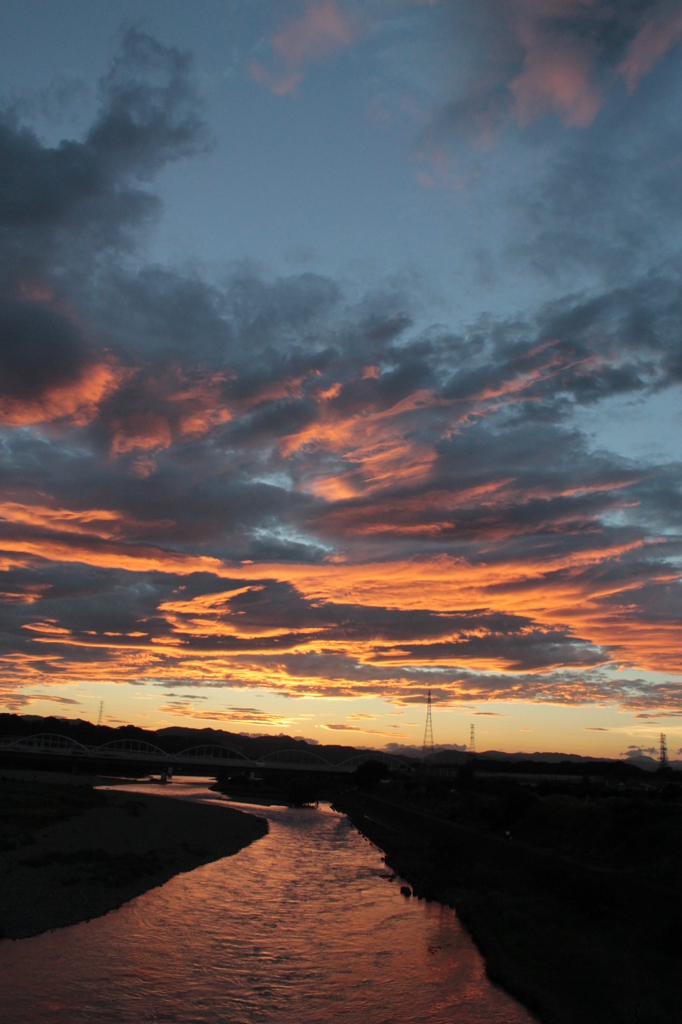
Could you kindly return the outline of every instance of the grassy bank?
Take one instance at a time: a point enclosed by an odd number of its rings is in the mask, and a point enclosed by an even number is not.
[[[485,957],[489,975],[536,1012],[546,1024],[678,1024],[682,1002],[682,810],[679,787],[672,785],[638,791],[590,791],[589,787],[538,785],[535,789],[506,780],[477,780],[464,771],[458,779],[391,780],[368,787],[346,787],[333,801],[363,833],[385,851],[388,865],[412,884],[416,895],[454,905]]]
[[[191,803],[160,796],[95,791],[91,786],[54,783],[48,781],[34,782],[0,778],[0,937],[21,938],[102,915],[177,874],[235,853],[267,832],[266,820],[227,807]]]

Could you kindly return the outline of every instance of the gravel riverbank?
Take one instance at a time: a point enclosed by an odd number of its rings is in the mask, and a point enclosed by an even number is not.
[[[0,779],[0,937],[18,939],[103,915],[176,874],[231,855],[267,833],[266,820],[223,805],[216,806],[130,792],[97,791],[88,786],[75,786],[58,782]]]

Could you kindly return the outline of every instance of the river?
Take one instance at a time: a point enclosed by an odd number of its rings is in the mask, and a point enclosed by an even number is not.
[[[270,834],[235,855],[178,876],[103,917],[26,940],[0,942],[0,1016],[3,1024],[219,1024],[346,1022],[354,1024],[529,1024],[534,1019],[518,1003],[487,980],[481,956],[451,909],[400,895],[400,879],[391,880],[380,853],[345,818],[324,805],[317,809],[243,808],[268,818]],[[175,782],[163,791],[171,797],[216,800],[204,783]],[[159,794],[159,786],[125,787]]]

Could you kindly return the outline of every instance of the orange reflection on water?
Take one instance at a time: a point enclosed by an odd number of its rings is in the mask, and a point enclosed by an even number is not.
[[[33,939],[0,944],[0,989],[3,994],[3,1024],[78,1024],[152,1021],[210,1023],[221,1021],[308,1024],[335,1021],[368,1024],[531,1024],[531,1015],[488,981],[482,959],[451,909],[400,896],[399,880],[390,881],[379,851],[357,834],[347,819],[327,809],[248,808],[269,818],[269,835],[234,856],[177,877],[105,917]],[[209,796],[202,786],[173,785],[168,789],[187,798]]]

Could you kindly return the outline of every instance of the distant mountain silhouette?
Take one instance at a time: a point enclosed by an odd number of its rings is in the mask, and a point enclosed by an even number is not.
[[[307,750],[317,753],[334,765],[372,748],[335,744],[326,745],[302,738],[285,735],[234,733],[221,729],[174,726],[151,731],[130,724],[114,727],[94,724],[86,720],[3,713],[0,717],[0,739],[10,739],[42,732],[62,734],[88,746],[96,746],[121,737],[138,738],[157,745],[170,754],[192,746],[217,744],[229,747],[252,759],[257,759],[275,751],[290,749]],[[393,744],[388,745],[384,752],[407,761],[443,765],[459,765],[469,762],[474,755],[481,768],[484,762],[490,762],[489,769],[493,768],[495,762],[557,765],[561,763],[589,764],[622,763],[648,771],[656,771],[660,766],[657,759],[639,753],[620,759],[599,758],[560,752],[525,752],[481,751],[473,755],[462,745],[436,745],[434,753],[424,758],[422,747]],[[675,769],[682,769],[682,760],[671,760],[668,765]]]

